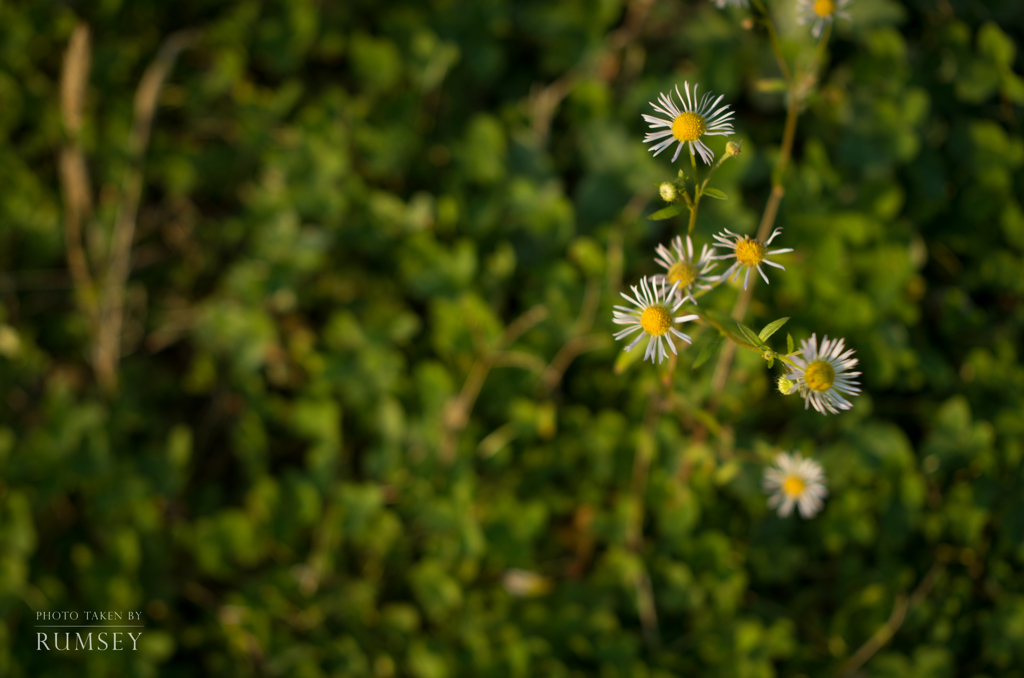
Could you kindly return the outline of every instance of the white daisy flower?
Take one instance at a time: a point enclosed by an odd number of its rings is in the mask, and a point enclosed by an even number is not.
[[[851,410],[852,404],[843,395],[860,395],[859,383],[853,379],[862,373],[847,371],[858,363],[858,359],[852,357],[855,350],[851,349],[844,352],[844,339],[829,340],[826,334],[819,347],[815,333],[810,340],[802,340],[799,354],[791,357],[796,366],[788,365],[789,372],[784,377],[793,384],[788,393],[798,390],[805,401],[805,410],[809,404],[825,416],[829,413],[838,414],[839,410]]]
[[[646,277],[641,279],[639,287],[631,286],[634,297],[622,293],[623,297],[637,307],[636,309],[618,305],[614,306],[613,323],[629,326],[614,335],[615,339],[621,339],[641,329],[640,334],[624,351],[631,351],[646,335],[651,338],[645,353],[644,359],[650,359],[653,363],[656,356],[659,363],[668,356],[662,340],[665,339],[673,353],[677,354],[671,334],[691,344],[691,337],[671,327],[673,322],[687,322],[698,318],[698,315],[672,316],[683,302],[680,298],[670,306],[669,297],[675,297],[677,283],[667,290],[664,284],[660,285],[650,282]]]
[[[733,6],[738,7],[745,8],[749,6],[748,0],[712,0],[719,9],[723,9],[727,6]]]
[[[729,105],[718,106],[724,95],[720,95],[712,101],[712,94],[708,93],[698,100],[697,95],[698,84],[694,86],[692,99],[688,82],[683,82],[686,93],[685,99],[676,86],[676,91],[681,105],[677,107],[670,94],[661,93],[658,98],[659,105],[650,102],[655,110],[668,117],[668,119],[647,115],[642,116],[651,126],[652,131],[667,128],[666,130],[649,132],[644,139],[644,143],[657,142],[650,147],[655,156],[678,141],[679,145],[672,159],[673,163],[677,159],[684,145],[689,143],[691,152],[697,152],[705,163],[710,165],[714,158],[713,152],[699,139],[703,136],[720,135],[728,136],[733,133],[731,118],[735,112],[728,111]]]
[[[763,477],[763,489],[771,495],[767,501],[769,508],[777,507],[780,518],[789,516],[794,506],[798,506],[800,515],[804,518],[811,518],[823,508],[823,500],[828,494],[825,474],[820,464],[811,459],[803,459],[800,451],[794,454],[780,453],[775,457],[774,466],[765,469]]]
[[[812,34],[816,39],[820,37],[826,24],[831,24],[835,18],[851,19],[850,15],[844,10],[853,0],[797,0],[798,23],[802,26],[813,21]]]
[[[744,279],[744,290],[748,285],[751,269],[756,268],[765,282],[770,282],[760,264],[764,264],[785,270],[783,266],[767,260],[765,256],[793,252],[792,248],[769,250],[765,249],[777,236],[783,230],[779,226],[772,234],[765,243],[747,236],[740,236],[725,228],[724,233],[728,235],[715,234],[714,238],[719,241],[713,246],[733,249],[732,253],[718,255],[712,258],[720,260],[731,258],[737,259],[720,277],[721,282],[727,280],[730,276],[737,277],[742,269],[746,267],[746,273]]]
[[[674,253],[660,243],[656,249],[656,262],[667,270],[667,274],[659,274],[652,277],[652,281],[657,284],[674,286],[676,298],[698,304],[692,294],[694,287],[701,289],[711,289],[712,285],[704,283],[709,280],[707,274],[717,265],[708,246],[704,245],[699,258],[694,259],[694,250],[691,238],[686,235],[686,250],[684,250],[681,236],[676,236],[671,243]]]

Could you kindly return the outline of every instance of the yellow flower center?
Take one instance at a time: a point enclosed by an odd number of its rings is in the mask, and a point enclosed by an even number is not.
[[[789,476],[782,482],[782,489],[784,493],[791,497],[799,497],[804,490],[805,484],[803,480],[796,476]]]
[[[665,334],[670,328],[672,319],[669,311],[665,306],[658,305],[646,308],[641,315],[640,323],[644,331],[651,335],[656,337]]]
[[[833,385],[835,378],[835,372],[832,366],[827,362],[823,360],[819,360],[811,363],[805,371],[804,380],[808,387],[815,391],[824,391],[829,389]]]
[[[698,272],[696,266],[690,262],[680,261],[673,264],[669,269],[666,277],[670,285],[678,283],[680,289],[684,289],[690,286],[696,280]]]
[[[827,17],[832,15],[835,9],[835,4],[834,0],[815,0],[813,7],[813,11],[820,17]]]
[[[706,127],[704,118],[696,113],[692,112],[684,112],[673,121],[672,128],[672,133],[675,138],[681,142],[694,141],[704,134]]]
[[[759,241],[744,237],[744,239],[738,242],[735,249],[737,260],[742,264],[753,267],[757,265],[764,259],[765,253],[765,247]]]

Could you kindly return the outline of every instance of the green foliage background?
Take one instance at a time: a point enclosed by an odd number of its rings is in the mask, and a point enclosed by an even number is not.
[[[658,207],[655,185],[676,170],[641,144],[647,102],[684,78],[727,96],[745,151],[715,176],[730,200],[703,202],[697,244],[721,228],[754,233],[782,132],[784,99],[757,84],[778,74],[763,32],[742,29],[743,13],[700,1],[655,0],[639,31],[621,40],[629,12],[621,0],[506,0],[67,2],[0,2],[0,676],[553,676],[833,676],[937,563],[935,586],[863,671],[871,676],[1024,676],[1024,372],[1019,359],[1024,311],[1024,140],[1021,135],[1024,9],[1018,1],[856,0],[831,41],[829,67],[802,117],[778,223],[796,254],[755,295],[750,325],[789,315],[793,337],[844,336],[862,361],[864,393],[849,413],[826,418],[773,391],[773,374],[755,354],[741,352],[717,410],[707,409],[713,361],[691,371],[695,349],[683,352],[676,379],[682,403],[644,434],[644,414],[659,371],[639,361],[617,375],[610,309],[621,286],[656,271],[652,249],[685,226],[643,218]],[[63,141],[58,84],[64,50],[79,19],[91,25],[94,49],[83,138],[101,224],[113,223],[136,85],[163,38],[178,28],[201,28],[201,41],[182,55],[163,93],[147,155],[118,395],[105,397],[87,364],[88,326],[76,307],[66,266],[57,154]],[[147,628],[138,653],[35,651],[36,610],[144,610]],[[759,488],[763,465],[779,449],[814,455],[828,472],[831,496],[816,520],[778,519]],[[651,455],[641,541],[629,542],[635,455]],[[813,48],[789,1],[772,2],[790,56]],[[453,405],[474,366],[493,363],[462,431]],[[542,575],[551,588],[513,597],[502,582],[516,567]],[[657,639],[642,631],[636,582],[648,577],[655,602]],[[504,328],[540,304],[547,316],[502,347]],[[728,312],[738,291],[733,285],[701,299]],[[552,82],[568,84],[548,121],[543,96]],[[564,378],[547,366],[574,339]]]

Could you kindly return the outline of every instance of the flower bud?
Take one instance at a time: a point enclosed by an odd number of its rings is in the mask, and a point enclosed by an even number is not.
[[[666,202],[670,203],[675,201],[677,197],[677,189],[671,182],[662,182],[659,187],[659,192],[662,199]]]
[[[777,381],[777,384],[779,392],[784,395],[789,395],[794,391],[796,384],[785,377],[787,376],[780,376]]]
[[[726,146],[726,154],[729,156],[736,156],[740,155],[742,143],[741,139],[736,141],[729,141]]]

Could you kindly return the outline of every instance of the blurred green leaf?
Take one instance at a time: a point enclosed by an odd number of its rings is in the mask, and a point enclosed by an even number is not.
[[[648,219],[653,220],[664,220],[676,216],[682,212],[683,207],[679,205],[670,205],[659,210],[648,216]]]
[[[692,365],[692,369],[698,368],[720,351],[724,344],[724,340],[715,339],[713,334],[708,333],[697,356],[694,360]]]

